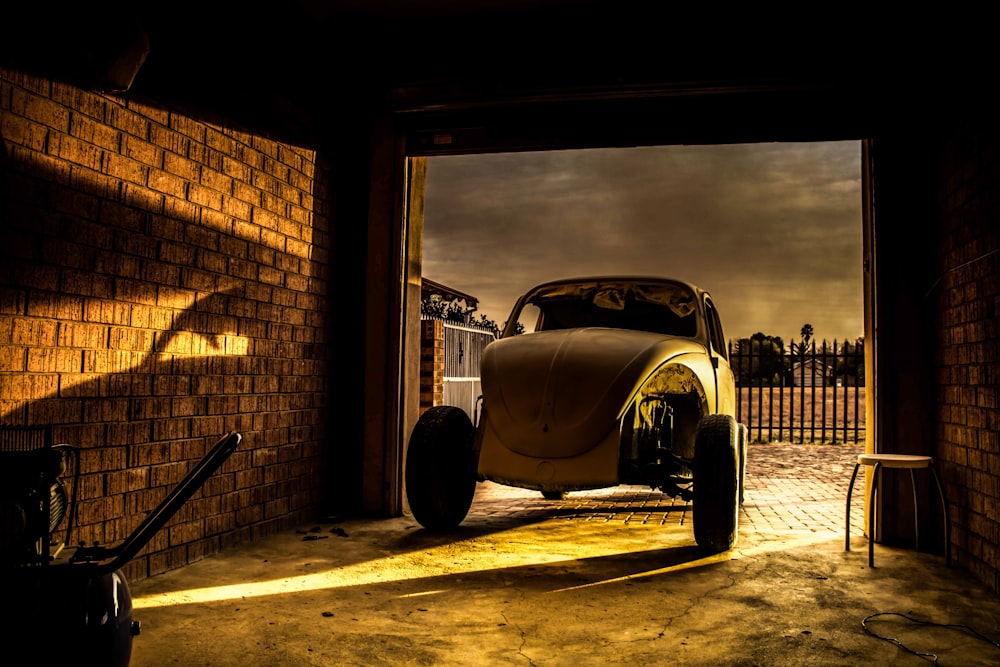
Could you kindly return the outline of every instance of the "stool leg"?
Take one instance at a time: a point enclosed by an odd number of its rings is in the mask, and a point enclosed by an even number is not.
[[[916,485],[914,469],[910,467],[911,486],[913,491],[914,507],[914,520],[915,542],[915,550],[919,551],[920,546],[919,537],[919,527],[920,523],[919,518],[919,507],[917,485]]]
[[[869,497],[869,532],[868,539],[869,561],[869,567],[874,567],[875,518],[876,512],[875,498],[881,481],[882,471],[882,466],[881,462],[876,462],[873,470],[872,481],[872,486]]]
[[[936,466],[932,463],[930,467],[934,480],[938,490],[944,516],[945,532],[945,544],[946,566],[951,567],[950,540],[951,528],[949,507],[944,490],[942,481]]]
[[[860,468],[860,463],[856,463],[852,475],[847,495],[846,512],[845,551],[850,551],[850,533],[851,527],[850,516],[851,510],[852,494],[859,468]]]

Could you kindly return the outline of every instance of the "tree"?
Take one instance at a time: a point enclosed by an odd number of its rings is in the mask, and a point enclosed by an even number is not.
[[[740,385],[747,385],[752,383],[771,384],[779,382],[785,368],[785,350],[783,341],[780,337],[772,336],[757,332],[749,338],[740,339],[736,342],[735,357],[738,361],[734,371]]]
[[[812,338],[814,332],[811,324],[807,323],[802,326],[800,331],[801,339],[801,343],[791,343],[791,352],[793,355],[804,356],[809,348],[809,344]]]
[[[519,335],[525,333],[525,327],[521,322],[517,322],[515,325],[514,331],[512,335]],[[503,327],[506,328],[506,321]]]
[[[469,312],[453,302],[448,302],[438,299],[429,298],[421,300],[421,315],[491,331],[495,337],[499,337],[501,330],[499,326],[485,314],[481,314],[478,320],[472,319]]]
[[[854,377],[856,386],[864,386],[865,382],[864,337],[859,337],[853,342],[845,341],[841,350],[837,351],[838,355],[837,367],[835,373],[844,377],[847,384],[847,378]]]

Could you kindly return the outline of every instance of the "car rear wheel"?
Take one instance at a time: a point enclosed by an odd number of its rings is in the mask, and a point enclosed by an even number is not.
[[[473,448],[474,428],[470,418],[461,408],[450,406],[436,406],[430,408],[421,415],[411,435],[408,446],[405,470],[406,495],[413,516],[426,530],[445,531],[457,527],[465,518],[471,506],[476,486],[476,462]]]
[[[737,541],[741,467],[740,425],[729,415],[708,415],[701,420],[697,431],[693,472],[693,528],[697,546],[714,553],[731,549]]]

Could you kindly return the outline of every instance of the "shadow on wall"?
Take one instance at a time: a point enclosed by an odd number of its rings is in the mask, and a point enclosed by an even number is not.
[[[253,374],[255,369],[266,370],[264,365],[252,362],[253,347],[250,337],[239,332],[252,326],[251,321],[228,313],[253,309],[252,303],[242,298],[242,288],[233,288],[200,298],[174,316],[169,328],[162,331],[108,327],[103,349],[80,350],[88,373],[44,373],[56,388],[46,395],[3,412],[0,421],[5,424],[80,427],[95,424],[107,425],[109,444],[114,444],[113,431],[118,423],[151,427],[151,421],[176,417],[211,420],[214,424],[191,428],[189,433],[175,433],[176,437],[215,436],[230,429],[225,420],[242,414],[236,397],[254,391]],[[116,336],[127,337],[134,341],[149,340],[147,353],[116,349]]]

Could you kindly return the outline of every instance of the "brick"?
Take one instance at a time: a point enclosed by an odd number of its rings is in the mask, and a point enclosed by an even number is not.
[[[229,177],[234,186],[236,182],[249,183],[251,174],[251,166],[234,159],[230,153],[222,156],[221,167],[222,173]],[[234,153],[240,152],[235,149]]]
[[[185,244],[202,248],[213,250],[217,249],[219,244],[219,234],[214,230],[194,225],[187,225],[184,231],[184,240]]]
[[[290,205],[298,205],[301,201],[302,192],[297,188],[285,182],[279,182],[277,185],[277,191],[276,195],[281,207],[281,212],[286,214]]]
[[[114,400],[105,396],[97,399],[84,400],[82,404],[82,422],[102,425],[114,422],[126,422],[129,417],[128,409],[129,405],[127,400],[123,399]]]
[[[60,288],[63,293],[99,297],[109,297],[113,295],[113,279],[109,276],[103,276],[98,274],[67,270],[63,272],[60,282]],[[83,308],[77,308],[78,313]],[[82,300],[78,302],[82,304]]]
[[[149,167],[139,162],[120,155],[108,152],[103,152],[103,158],[101,171],[110,176],[115,177],[127,182],[145,186],[147,183],[148,175],[151,171]]]
[[[309,227],[311,227],[312,221],[312,213],[307,209],[301,206],[295,205],[290,205],[287,209],[289,218],[300,225],[303,231],[302,236],[305,236]]]
[[[150,122],[148,118],[140,114],[120,106],[114,105],[109,105],[107,109],[107,121],[110,126],[136,137],[143,139],[148,139],[150,134]]]
[[[187,181],[191,181],[195,182],[199,181],[202,167],[199,163],[186,157],[182,154],[166,153],[164,156],[163,169],[170,174]]]
[[[83,313],[82,317],[84,321],[123,325],[128,324],[130,319],[131,307],[127,304],[122,304],[114,301],[99,299],[85,299],[84,304]]]
[[[171,266],[176,270],[181,266],[193,263],[196,254],[196,250],[188,245],[181,243],[177,243],[170,241],[164,241],[159,244],[158,258],[164,263]],[[175,280],[169,284],[176,284]]]
[[[10,388],[2,390],[5,398],[12,399],[38,400],[57,396],[59,392],[60,375],[54,374],[31,374],[20,377],[14,376],[5,377],[5,386],[9,382]]]
[[[114,326],[109,327],[108,340],[108,349],[115,350],[147,351],[152,349],[154,334],[152,331],[137,329],[129,327],[121,327]]]
[[[190,137],[185,136],[170,129],[160,124],[150,124],[149,141],[153,144],[165,150],[164,159],[164,168],[170,170],[167,161],[172,158],[177,157],[181,157],[187,155],[191,141]]]
[[[62,106],[72,110],[73,121],[79,117],[94,121],[103,121],[105,116],[108,102],[104,97],[80,89],[73,86],[62,84],[54,84],[51,88],[51,99]]]
[[[66,187],[52,186],[50,201],[52,201],[53,210],[87,220],[97,220],[100,207],[100,201],[94,197]]]
[[[27,407],[27,412],[29,423],[49,423],[53,424],[68,423],[81,423],[81,402],[77,400],[49,399],[31,401]]]
[[[139,281],[119,279],[115,281],[115,295],[118,300],[133,303],[141,303],[150,304],[155,303],[156,295],[156,287]]]
[[[254,206],[261,206],[262,193],[259,189],[248,182],[242,181],[234,181],[233,185],[232,196],[240,203],[245,203]],[[248,215],[240,217],[246,220],[250,219]],[[234,203],[229,204],[233,206],[238,206]]]
[[[245,221],[251,218],[253,210],[253,204],[230,196],[224,196],[221,211],[226,215],[236,219]]]
[[[182,545],[199,539],[204,537],[204,527],[203,520],[199,520],[171,525],[167,530],[169,543],[173,546]]]
[[[233,232],[236,237],[252,243],[259,243],[260,239],[260,228],[253,224],[237,220],[234,224]],[[257,261],[252,255],[250,259]]]
[[[26,371],[27,367],[27,347],[14,345],[0,345],[0,372],[9,373],[22,373]],[[4,377],[3,381],[0,384],[0,398],[8,399],[17,398],[19,396],[8,393],[15,385],[15,378]]]
[[[200,183],[206,187],[224,194],[231,194],[233,189],[233,178],[219,171],[205,167],[201,172]]]
[[[217,290],[218,278],[215,274],[189,268],[183,270],[181,275],[180,286],[184,288],[204,292],[213,293]]]
[[[201,206],[204,206],[216,210],[222,210],[223,194],[197,183],[190,183],[187,197],[190,203]]]
[[[254,207],[251,212],[251,221],[262,228],[261,233],[265,243],[274,248],[283,249],[283,237],[275,231],[279,225],[279,216],[263,208],[258,207]]]
[[[231,156],[240,163],[245,165],[253,171],[262,169],[264,156],[260,151],[251,146],[242,143],[235,145],[235,153]],[[250,178],[244,179],[249,182]]]
[[[260,208],[272,214],[277,218],[285,217],[287,208],[287,201],[279,195],[264,192],[262,195]],[[281,223],[276,220],[270,227],[277,229]]]
[[[75,373],[80,371],[82,364],[82,353],[78,350],[51,348],[29,348],[27,352],[27,359],[26,368],[29,373]]]
[[[68,109],[49,99],[37,96],[23,90],[14,88],[11,93],[10,109],[12,113],[63,133],[68,133],[70,114]]]
[[[146,262],[142,264],[142,271],[141,275],[142,279],[158,285],[167,286],[172,286],[179,285],[181,269],[177,265],[167,262]]]
[[[302,268],[302,264],[299,258],[285,253],[277,253],[275,256],[275,268],[291,274],[298,274]]]
[[[271,192],[277,192],[277,182],[288,182],[290,178],[291,169],[286,165],[275,159],[265,158],[263,165],[263,171],[273,177]]]
[[[15,318],[11,331],[11,342],[15,344],[50,347],[55,345],[57,333],[57,323],[53,321],[24,318]]]
[[[169,111],[158,105],[145,104],[138,99],[129,97],[122,101],[125,107],[150,120],[152,125],[156,125],[165,126],[169,120]]]
[[[238,142],[233,137],[227,136],[227,134],[215,128],[210,127],[206,129],[205,138],[205,145],[227,157],[236,154]]]
[[[153,213],[162,213],[165,205],[165,196],[154,192],[145,188],[140,187],[132,183],[122,183],[122,189],[121,200],[124,204]]]
[[[204,414],[206,403],[203,397],[196,397],[189,396],[175,398],[171,400],[171,416],[176,417],[182,417],[199,415]]]
[[[248,245],[246,241],[226,235],[224,235],[219,238],[218,250],[229,258],[241,258],[246,257]]]
[[[258,278],[261,282],[272,285],[280,286],[284,284],[284,272],[265,266],[260,266],[258,274]]]
[[[103,150],[99,147],[76,138],[68,134],[53,131],[49,133],[47,148],[49,154],[60,159],[80,165],[96,171],[101,170]]]
[[[97,325],[89,325],[77,322],[60,322],[57,329],[57,343],[60,347],[81,348],[101,348],[106,346],[107,340],[108,327]]]
[[[148,183],[149,187],[158,192],[180,199],[185,199],[187,196],[187,181],[180,177],[161,171],[153,171],[149,174]]]

